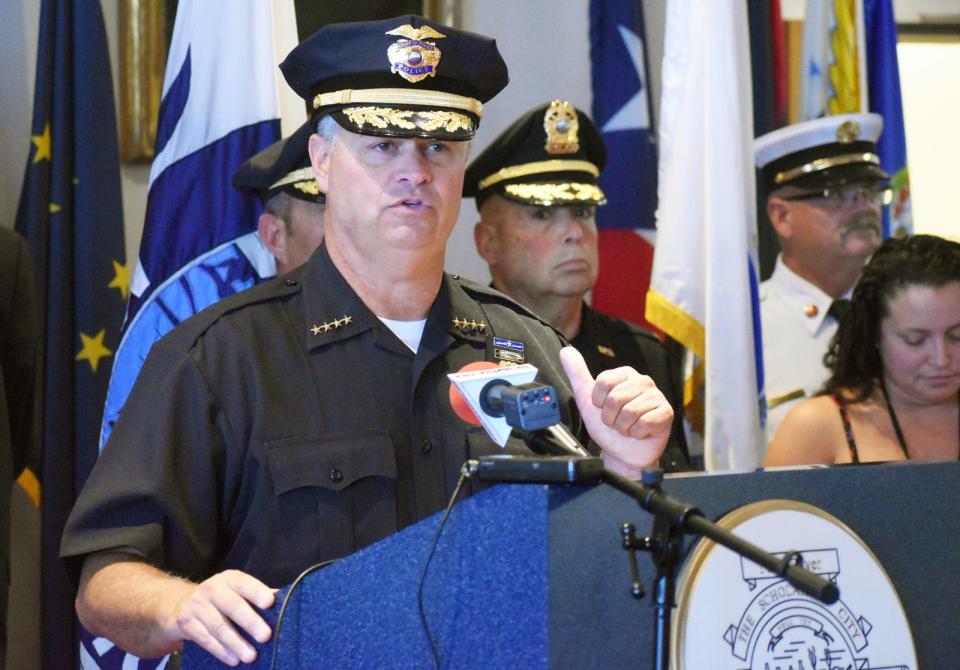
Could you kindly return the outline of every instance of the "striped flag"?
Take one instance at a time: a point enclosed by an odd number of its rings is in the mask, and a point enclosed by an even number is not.
[[[807,0],[804,21],[800,111],[800,121],[836,114],[869,111],[879,113],[884,118],[884,129],[878,141],[877,150],[883,168],[890,175],[894,194],[893,205],[883,212],[884,236],[909,234],[912,230],[912,214],[897,52],[896,24],[891,0],[838,0],[831,2]]]
[[[275,273],[273,258],[257,239],[255,224],[261,208],[255,196],[238,192],[230,184],[231,175],[242,162],[281,137],[281,118],[286,135],[293,132],[306,118],[303,103],[284,82],[276,65],[297,43],[295,18],[292,0],[242,0],[225,13],[218,3],[184,0],[179,3],[167,64],[143,234],[122,336],[111,378],[100,439],[102,449],[153,342],[194,313]]]
[[[670,0],[667,9],[660,120],[659,207],[657,215],[657,245],[646,307],[648,319],[697,356],[699,370],[686,381],[685,402],[701,392],[705,411],[704,457],[707,470],[754,468],[760,464],[764,447],[761,435],[762,369],[756,253],[756,220],[750,63],[746,4],[739,0]],[[697,388],[699,380],[706,380],[702,389]]]
[[[657,155],[652,119],[643,17],[639,2],[625,2],[621,0],[590,0],[590,25],[593,101],[592,116],[603,136],[607,151],[607,162],[599,182],[608,198],[608,204],[596,212],[599,234],[600,273],[592,292],[592,304],[596,309],[644,325],[644,299],[649,282],[655,236],[654,215],[657,204]]]
[[[211,304],[275,273],[273,259],[255,235],[260,205],[255,197],[232,188],[230,178],[240,164],[284,135],[292,133],[305,119],[304,103],[285,84],[276,66],[298,42],[293,0],[234,0],[227,11],[221,3],[198,0],[179,0],[168,58],[148,195],[146,218],[121,340],[116,353],[100,431],[100,447],[104,445],[153,343],[182,321]],[[169,659],[140,660],[103,639],[84,635],[80,643],[83,668],[163,668]]]

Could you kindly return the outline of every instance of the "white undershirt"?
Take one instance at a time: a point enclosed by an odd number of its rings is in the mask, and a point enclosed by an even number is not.
[[[416,353],[419,347],[426,321],[425,319],[414,321],[405,321],[393,320],[377,316],[413,353]]]

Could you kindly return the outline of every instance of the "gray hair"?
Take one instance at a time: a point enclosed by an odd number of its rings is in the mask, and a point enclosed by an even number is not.
[[[328,151],[332,151],[336,138],[342,129],[330,114],[326,114],[319,119],[316,123],[316,132],[325,139],[328,145]]]

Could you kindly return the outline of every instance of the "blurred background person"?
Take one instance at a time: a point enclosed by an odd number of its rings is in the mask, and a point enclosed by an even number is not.
[[[850,312],[843,317],[825,358],[831,374],[820,395],[802,402],[788,414],[769,449],[765,466],[811,463],[838,463],[916,459],[954,460],[960,455],[960,244],[934,236],[918,235],[911,238],[887,240],[865,268],[853,295]]]
[[[13,483],[26,466],[33,450],[36,433],[36,389],[39,336],[33,268],[27,245],[21,236],[9,228],[0,227],[0,668],[4,667],[6,652],[7,608],[10,571],[10,496]]]
[[[766,212],[782,248],[771,277],[761,284],[760,295],[764,369],[768,414],[766,431],[768,443],[791,407],[798,401],[817,392],[829,374],[822,358],[837,327],[837,314],[843,310],[865,263],[882,241],[882,207],[890,201],[889,178],[880,166],[875,145],[882,129],[882,118],[876,114],[846,114],[826,117],[781,128],[754,140],[756,164],[760,169],[759,189],[765,194]]]
[[[660,465],[666,471],[689,470],[690,464],[682,424],[682,395],[678,378],[659,339],[640,326],[596,312],[584,300],[596,281],[599,267],[596,207],[606,204],[606,198],[597,181],[607,157],[602,137],[590,118],[567,101],[555,100],[528,111],[503,132],[468,166],[464,182],[464,196],[475,198],[481,219],[473,230],[478,253],[488,264],[494,287],[525,306],[556,328],[582,353],[592,374],[627,365],[652,378],[675,410],[674,426]]]
[[[262,242],[276,259],[276,275],[282,275],[303,264],[319,246],[323,238],[323,217],[325,197],[319,189],[311,168],[307,151],[307,140],[314,129],[308,121],[292,135],[273,144],[243,163],[233,175],[232,183],[238,190],[254,192],[261,200],[265,208],[258,221],[258,234]]]

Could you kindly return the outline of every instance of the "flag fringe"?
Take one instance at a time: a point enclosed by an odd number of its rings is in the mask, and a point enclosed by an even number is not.
[[[705,328],[698,320],[665,297],[654,289],[650,289],[647,294],[646,303],[646,319],[698,356],[701,360],[705,360]]]

